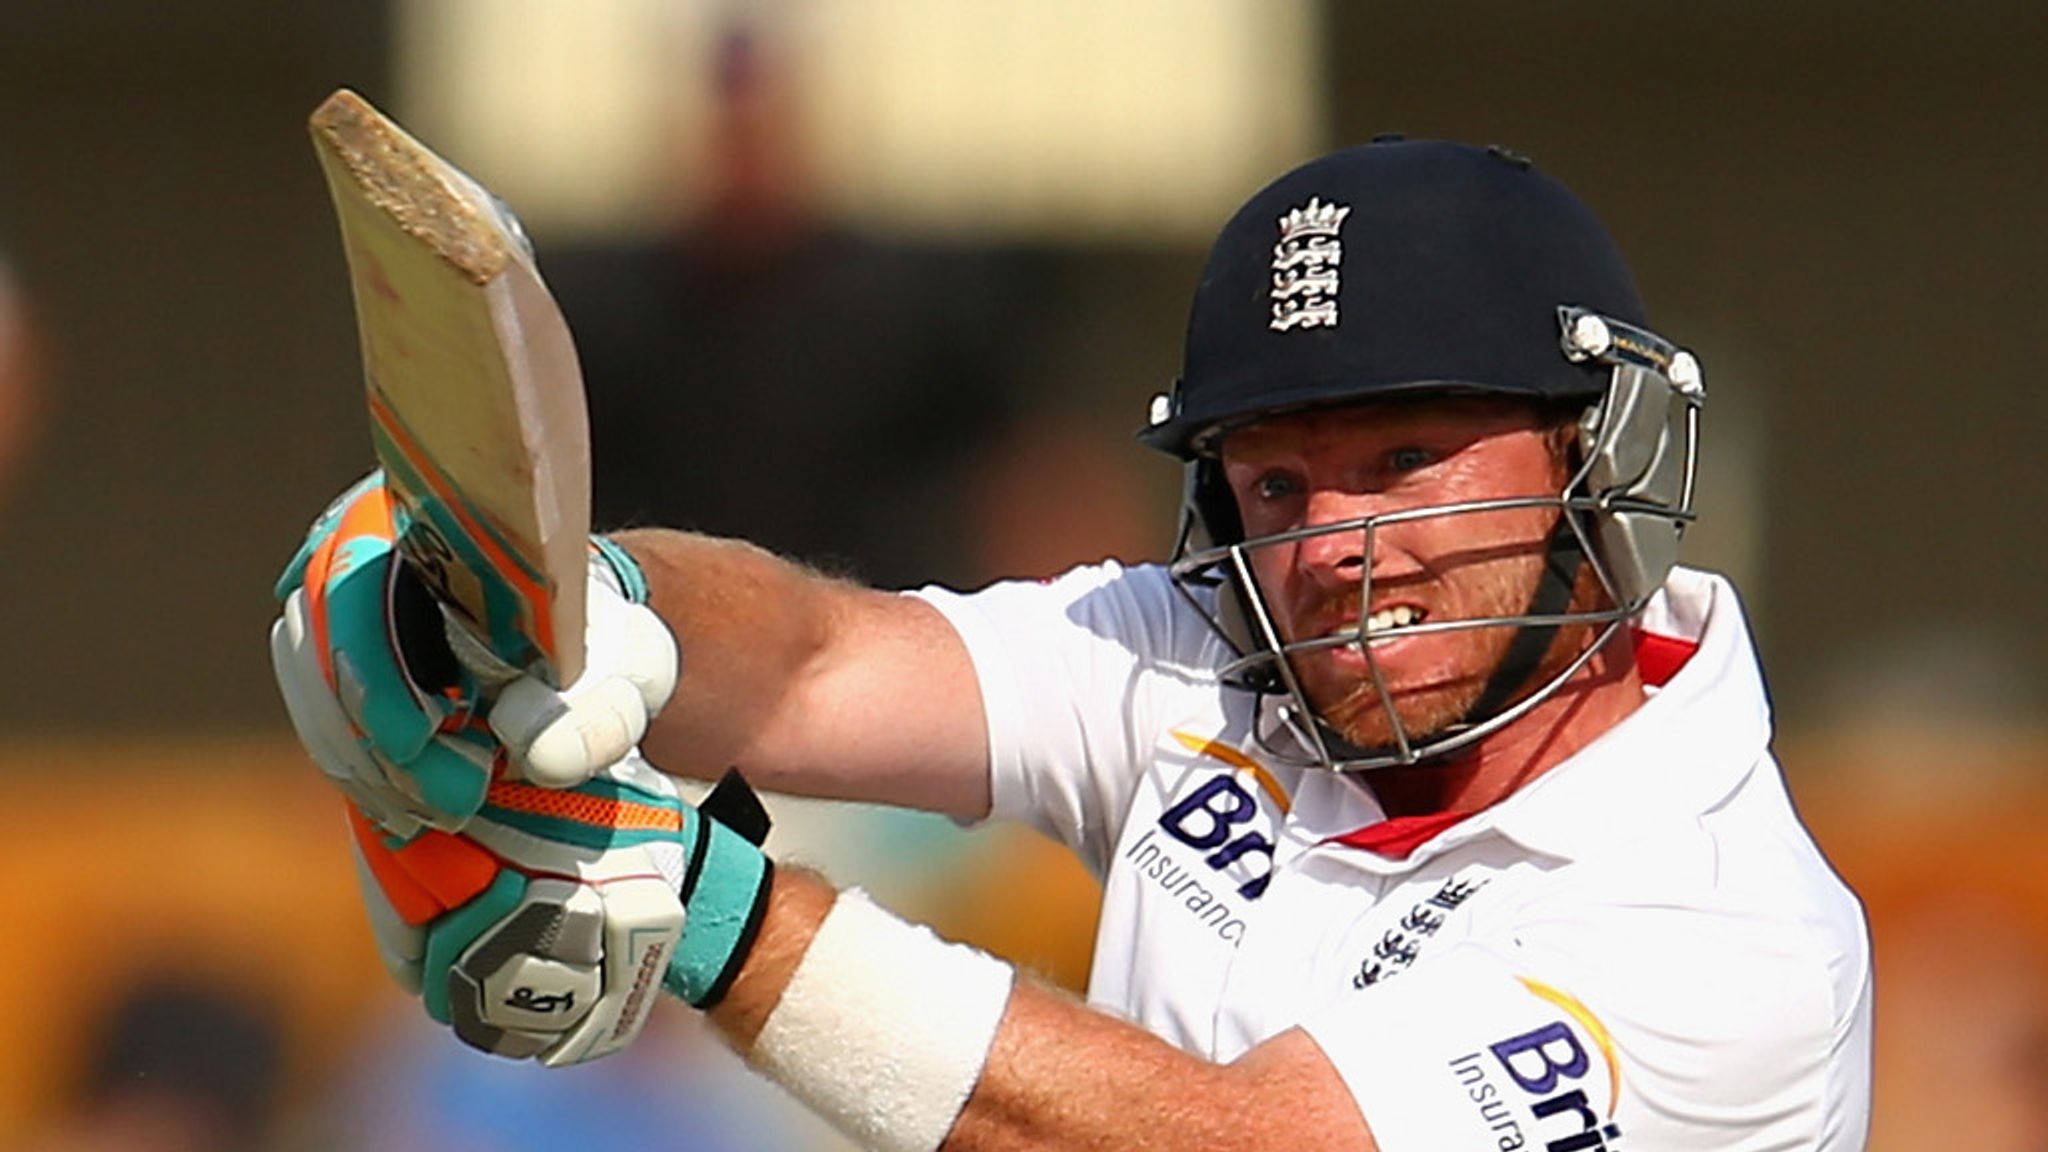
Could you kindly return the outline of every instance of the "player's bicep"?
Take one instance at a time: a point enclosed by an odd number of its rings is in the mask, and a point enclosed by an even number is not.
[[[1379,1147],[1343,1076],[1311,1035],[1296,1027],[1260,1043],[1231,1064],[1231,1072],[1244,1080],[1253,1098],[1265,1102],[1284,1101],[1282,1116],[1266,1126],[1268,1130],[1292,1132],[1288,1146],[1299,1149],[1322,1148],[1345,1149],[1354,1152],[1377,1152]]]
[[[776,717],[748,749],[746,767],[763,785],[811,794],[918,808],[970,820],[986,815],[989,808],[988,746],[982,699],[973,663],[956,630],[936,608],[914,597],[845,586],[831,600],[827,641],[785,694]]]
[[[1588,1142],[1570,1147],[1601,1148],[1621,1102],[1623,1072],[1615,1042],[1606,1022],[1572,988],[1526,975],[1514,962],[1484,946],[1467,944],[1390,979],[1342,994],[1311,1012],[1302,1029],[1325,1054],[1373,1131],[1379,1147],[1394,1152],[1464,1146],[1542,1146],[1571,1137]]]
[[[1004,581],[967,595],[930,587],[915,593],[943,613],[967,651],[979,686],[987,752],[990,809],[996,817],[1024,822],[1075,849],[1092,868],[1102,871],[1154,740],[1148,690],[1159,668],[1176,665],[1178,654],[1167,641],[1174,598],[1161,570],[1108,563],[1078,568],[1049,581]]]

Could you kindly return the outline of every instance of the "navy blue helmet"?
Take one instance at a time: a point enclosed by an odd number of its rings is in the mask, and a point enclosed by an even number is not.
[[[1444,142],[1385,139],[1313,160],[1260,190],[1223,226],[1194,295],[1181,377],[1154,402],[1141,441],[1188,462],[1182,530],[1173,569],[1177,584],[1237,651],[1225,680],[1273,699],[1305,762],[1345,770],[1411,763],[1457,752],[1512,721],[1555,690],[1647,603],[1675,563],[1678,538],[1690,518],[1702,385],[1697,360],[1649,331],[1632,274],[1611,237],[1585,203],[1513,152]],[[1578,423],[1574,475],[1552,501],[1560,511],[1547,576],[1525,613],[1459,623],[1521,633],[1475,712],[1446,732],[1411,741],[1381,688],[1395,738],[1390,748],[1352,748],[1317,721],[1292,672],[1289,654],[1343,642],[1371,656],[1365,618],[1347,634],[1292,645],[1279,638],[1244,556],[1276,540],[1246,540],[1215,453],[1231,430],[1276,415],[1391,396],[1486,395],[1534,402]],[[1598,624],[1590,646],[1543,684],[1531,681],[1538,657],[1568,623]],[[1597,609],[1566,610],[1582,566],[1590,566],[1604,594]],[[1359,521],[1316,530],[1357,533],[1369,551],[1375,524]]]

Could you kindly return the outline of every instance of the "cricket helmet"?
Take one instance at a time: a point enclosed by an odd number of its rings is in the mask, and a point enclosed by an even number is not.
[[[1696,359],[1648,330],[1632,275],[1605,227],[1568,189],[1513,153],[1443,142],[1385,138],[1306,163],[1257,193],[1221,229],[1192,302],[1182,374],[1170,393],[1155,397],[1141,440],[1186,462],[1182,525],[1172,569],[1175,582],[1236,653],[1222,675],[1277,708],[1276,756],[1343,771],[1412,763],[1455,753],[1507,725],[1559,688],[1649,600],[1676,562],[1679,536],[1691,518],[1702,380]],[[1404,730],[1366,638],[1371,564],[1364,565],[1360,618],[1351,630],[1292,644],[1281,638],[1250,571],[1252,552],[1322,533],[1354,532],[1369,559],[1375,532],[1390,523],[1540,504],[1560,510],[1544,578],[1525,613],[1461,621],[1430,620],[1372,631],[1373,640],[1462,628],[1515,628],[1508,654],[1465,720],[1418,740]],[[1574,473],[1556,496],[1419,508],[1247,540],[1218,458],[1219,444],[1233,429],[1280,414],[1385,398],[1430,395],[1490,396],[1531,402],[1577,422]],[[1294,655],[1339,644],[1363,651],[1394,737],[1388,748],[1353,747],[1318,720],[1290,665]],[[1560,627],[1595,623],[1591,642],[1567,666],[1536,684],[1534,673]],[[1605,596],[1596,609],[1567,610],[1580,569],[1589,565]]]

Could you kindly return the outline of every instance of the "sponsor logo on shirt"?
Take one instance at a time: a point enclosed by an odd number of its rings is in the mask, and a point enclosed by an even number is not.
[[[1403,972],[1418,959],[1426,942],[1444,926],[1450,916],[1488,882],[1484,879],[1472,880],[1452,875],[1429,897],[1413,905],[1374,945],[1369,955],[1362,960],[1351,982],[1354,989],[1362,990]]]
[[[1271,881],[1275,847],[1265,831],[1273,823],[1259,794],[1284,816],[1290,800],[1270,772],[1239,750],[1178,731],[1173,738],[1190,751],[1239,771],[1249,778],[1250,788],[1232,772],[1198,776],[1196,784],[1163,811],[1154,827],[1148,829],[1122,853],[1136,874],[1152,882],[1226,942],[1235,945],[1246,930],[1237,901],[1258,901]]]
[[[1559,1010],[1559,1018],[1451,1060],[1447,1066],[1502,1152],[1538,1147],[1547,1152],[1607,1152],[1618,1149],[1622,1131],[1612,1117],[1620,1094],[1620,1071],[1611,1035],[1585,1005],[1566,992],[1527,978],[1519,978],[1527,991]],[[1604,1110],[1595,1106],[1586,1088],[1597,1085],[1595,1052],[1605,1072],[1606,1100]]]

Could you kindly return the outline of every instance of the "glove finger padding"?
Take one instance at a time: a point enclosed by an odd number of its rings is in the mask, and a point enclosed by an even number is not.
[[[418,808],[415,797],[389,779],[382,766],[361,746],[360,737],[333,694],[319,666],[306,621],[303,592],[292,592],[271,632],[271,652],[275,675],[297,736],[324,775],[372,822],[397,836],[411,836],[425,826],[415,814]]]
[[[504,866],[498,878],[470,904],[445,915],[429,929],[422,981],[430,1013],[452,1025],[460,1039],[484,1051],[556,1065],[589,1061],[625,1048],[639,1035],[677,949],[686,918],[678,890],[689,867],[684,836],[697,814],[680,800],[671,781],[631,756],[575,789],[556,791],[505,779],[492,785],[485,804],[458,838]]]
[[[362,846],[352,838],[351,851],[360,890],[380,959],[393,979],[409,994],[418,995],[421,990],[422,964],[425,952],[425,930],[421,926],[407,922],[398,911],[371,869]]]
[[[401,983],[419,991],[430,1014],[482,1051],[558,1065],[591,1060],[624,1048],[638,1036],[659,988],[706,1008],[723,994],[750,948],[766,905],[770,868],[757,846],[767,831],[766,814],[736,774],[712,792],[702,812],[681,800],[672,781],[631,755],[579,786],[558,791],[507,779],[492,783],[484,805],[459,835],[429,829],[405,841],[381,833],[360,813],[353,819],[366,896],[380,952]]]
[[[489,713],[489,726],[506,748],[512,770],[526,781],[552,788],[573,787],[627,756],[643,737],[650,721],[673,694],[680,666],[675,641],[658,614],[620,591],[607,552],[594,552],[588,598],[586,669],[580,679],[560,690],[532,677],[521,677],[502,687]]]
[[[372,474],[323,513],[278,585],[284,611],[272,631],[273,668],[296,731],[325,773],[382,828],[404,837],[424,826],[456,828],[476,810],[495,769],[497,746],[474,712],[480,693],[476,680],[446,651],[438,609],[417,577],[397,558],[394,515],[380,475]]]
[[[407,839],[381,832],[361,810],[348,807],[357,867],[370,921],[382,961],[406,991],[424,995],[430,1014],[446,1021],[445,979],[427,980],[426,973],[438,965],[437,978],[451,958],[522,896],[524,880],[519,874],[505,870],[489,852],[464,837],[429,828]]]
[[[674,833],[643,843],[604,843],[622,837],[592,829],[576,843],[551,840],[478,816],[470,831],[488,833],[494,848],[472,837],[429,829],[403,842],[381,832],[357,811],[352,820],[359,875],[380,957],[403,988],[423,996],[427,1012],[475,1048],[514,1058],[536,1057],[550,1065],[588,1061],[627,1047],[640,1032],[677,945],[684,917],[674,878],[685,866]],[[494,788],[496,798],[520,811],[537,795],[554,805],[578,795],[507,782]],[[671,812],[652,822],[678,828],[681,819]]]
[[[331,665],[321,662],[322,647],[309,616],[309,597],[302,591],[290,594],[271,633],[273,671],[297,736],[324,774],[383,829],[407,837],[423,826],[455,828],[475,810],[495,769],[499,748],[486,729],[474,717],[440,717],[443,726],[400,761],[380,750],[363,703],[365,690],[356,671],[363,663],[361,650],[334,653]]]

